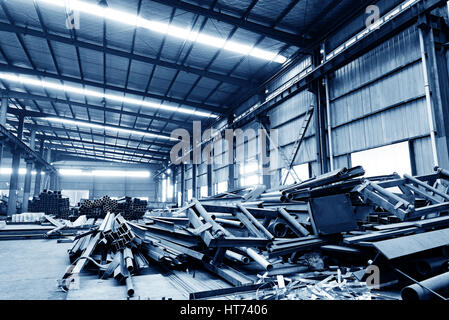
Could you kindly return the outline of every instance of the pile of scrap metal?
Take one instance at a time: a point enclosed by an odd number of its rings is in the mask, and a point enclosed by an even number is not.
[[[139,249],[142,243],[134,234],[125,219],[119,214],[108,213],[100,226],[93,227],[90,231],[77,235],[73,246],[69,251],[69,256],[72,264],[67,270],[61,281],[61,288],[68,290],[79,286],[79,274],[85,268],[94,268],[100,275],[104,279],[112,277],[122,284],[126,284],[126,292],[129,297],[134,296],[134,288],[132,280],[132,275],[148,267],[148,262]]]
[[[252,292],[251,299],[258,298],[263,299],[279,286],[279,277],[307,272],[313,273],[305,283],[302,278],[282,278],[282,284],[288,283],[286,289],[283,296],[275,295],[280,299],[289,299],[295,291],[311,285],[315,280],[317,285],[331,274],[327,273],[324,279],[325,263],[322,256],[313,252],[332,240],[310,235],[313,231],[310,223],[303,224],[283,209],[275,210],[245,207],[241,204],[229,206],[202,203],[194,198],[189,205],[179,210],[170,217],[153,217],[144,224],[129,223],[133,231],[142,241],[147,256],[153,260],[171,267],[191,268],[202,267],[233,285],[233,288],[216,290],[191,294],[191,299],[201,299],[246,292]],[[349,282],[359,289],[359,297],[366,296],[367,287],[354,278],[351,283],[350,279],[353,271],[359,271],[363,268],[353,268],[353,270],[347,269],[348,275],[344,284],[338,282],[338,286],[351,286]],[[279,238],[280,228],[286,232]],[[339,299],[344,299],[346,295],[342,294]],[[178,260],[183,255],[186,259]]]
[[[107,236],[109,230],[116,230],[109,222],[92,231],[88,242],[75,244],[79,258],[72,269],[78,272],[88,263],[97,270],[109,270],[107,276],[116,273],[118,280],[124,281],[131,276],[126,273],[125,248],[132,249],[134,265],[139,264],[135,257],[145,258],[167,268],[184,270],[188,269],[203,268],[232,284],[232,288],[190,294],[192,299],[203,299],[222,295],[251,293],[249,298],[272,299],[382,299],[379,289],[396,291],[395,299],[402,289],[402,299],[446,299],[449,287],[448,263],[449,259],[449,197],[447,193],[449,184],[449,172],[438,168],[434,174],[418,177],[393,175],[363,179],[363,167],[339,170],[284,189],[279,191],[289,202],[275,201],[273,196],[261,195],[259,202],[250,201],[237,203],[231,205],[193,199],[191,203],[167,216],[149,217],[141,223],[123,221],[117,224],[129,228],[131,237],[120,241],[118,246],[113,244],[117,238]],[[300,206],[291,208],[290,203]]]
[[[302,202],[306,209],[300,213],[307,215],[312,228],[312,236],[289,240],[275,240],[269,249],[269,256],[292,254],[291,260],[296,255],[304,250],[315,248],[328,258],[335,259],[338,264],[359,265],[365,261],[370,261],[369,271],[375,266],[381,274],[378,285],[384,287],[389,286],[402,289],[402,299],[446,299],[449,289],[448,263],[449,259],[449,194],[449,172],[440,168],[435,168],[435,173],[416,177],[405,174],[402,178],[398,174],[371,178],[362,178],[364,173],[362,168],[356,168],[339,170],[284,189],[274,198],[270,199],[264,194],[262,206],[272,208],[275,199],[278,203],[291,203]],[[295,209],[284,205],[290,214],[295,214]]]

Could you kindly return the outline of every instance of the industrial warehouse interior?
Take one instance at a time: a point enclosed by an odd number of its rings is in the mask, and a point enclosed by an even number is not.
[[[433,0],[0,0],[0,300],[130,300],[191,303],[267,301],[388,301],[449,300],[449,1]],[[271,315],[268,305],[252,305],[252,310],[204,308],[185,303],[182,308],[168,311],[181,315],[213,317],[218,314]]]

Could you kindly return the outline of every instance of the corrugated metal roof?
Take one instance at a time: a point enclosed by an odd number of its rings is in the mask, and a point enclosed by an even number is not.
[[[80,29],[70,30],[66,27],[66,9],[37,0],[1,1],[0,11],[0,55],[0,65],[22,67],[32,71],[48,73],[44,80],[60,84],[59,77],[65,76],[78,81],[63,81],[66,85],[153,102],[160,104],[197,110],[201,108],[228,111],[231,102],[248,90],[247,86],[260,84],[281,68],[280,64],[168,36],[162,34],[82,13],[80,17]],[[12,98],[17,107],[45,114],[118,126],[124,128],[168,134],[183,122],[185,128],[194,120],[200,119],[194,115],[138,106],[106,99],[5,81],[0,81],[0,88],[33,95],[28,97]],[[222,13],[240,19],[243,15],[247,21],[274,30],[281,30],[299,35],[306,30],[317,31],[358,1],[352,0],[337,1],[277,0],[244,1],[240,0],[190,0],[188,4]],[[249,45],[255,45],[261,49],[281,53],[288,58],[299,49],[285,42],[244,27],[207,17],[185,8],[174,8],[165,2],[153,0],[107,0],[109,7],[149,19],[164,22]],[[136,149],[151,150],[169,150],[170,143],[162,142],[158,139],[106,131],[106,137],[99,140],[105,131],[46,121],[45,118],[27,118],[25,127],[37,129],[39,134],[55,138],[51,145],[59,144],[58,137],[73,138],[109,145],[124,144]],[[103,146],[109,157],[134,161],[140,161],[138,153],[130,157],[115,154],[119,149]],[[76,150],[81,154],[93,154],[78,143]],[[16,127],[18,122],[12,117],[10,124]],[[330,13],[322,12],[327,8],[332,8]],[[144,162],[159,162],[145,158]],[[97,0],[83,0],[95,4]],[[64,141],[64,145],[74,145]]]

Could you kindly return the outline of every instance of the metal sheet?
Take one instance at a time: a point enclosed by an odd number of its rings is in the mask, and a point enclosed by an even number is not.
[[[353,208],[349,198],[345,195],[336,195],[313,199],[310,201],[314,223],[319,234],[324,235],[335,234],[349,231],[357,229],[357,225],[355,217],[354,208]]]
[[[372,246],[373,246],[388,259],[394,259],[417,253],[444,246],[449,245],[449,229],[440,230],[419,234],[388,240],[373,243]]]

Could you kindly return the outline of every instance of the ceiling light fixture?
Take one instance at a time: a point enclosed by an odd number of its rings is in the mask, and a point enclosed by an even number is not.
[[[193,42],[195,42],[229,51],[243,55],[246,55],[282,64],[286,62],[288,59],[276,52],[259,49],[253,46],[233,41],[229,41],[215,36],[195,31],[188,27],[181,27],[162,22],[152,20],[148,20],[136,15],[112,9],[111,8],[76,0],[57,1],[51,0],[40,0],[38,1],[62,7],[67,4],[74,10],[97,16],[103,18],[130,25],[147,29],[155,32]]]
[[[211,113],[196,111],[191,109],[181,108],[159,104],[158,103],[131,98],[114,94],[108,94],[98,91],[68,85],[39,79],[38,78],[21,75],[18,75],[10,73],[0,73],[0,79],[7,81],[19,83],[26,85],[38,86],[40,87],[77,94],[99,98],[103,98],[109,100],[121,103],[130,104],[145,107],[156,109],[193,115],[201,117],[218,118],[218,116]]]
[[[74,120],[60,118],[54,117],[50,117],[46,118],[42,118],[50,122],[60,123],[96,129],[107,131],[111,131],[121,133],[130,134],[148,137],[153,138],[157,138],[164,139],[172,141],[178,141],[180,140],[171,137],[162,135],[129,129],[127,129],[116,127],[112,127],[94,123]]]

